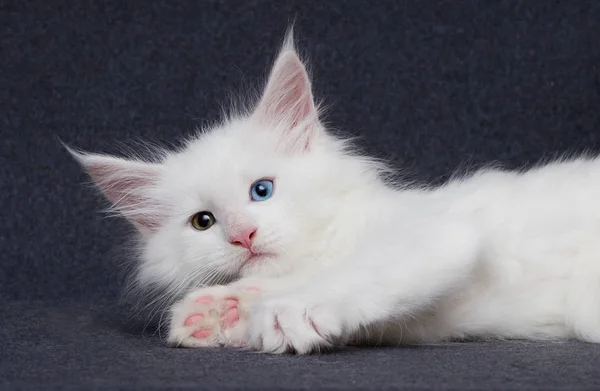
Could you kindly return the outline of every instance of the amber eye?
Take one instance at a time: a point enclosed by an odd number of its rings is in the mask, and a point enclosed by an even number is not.
[[[209,229],[216,221],[212,213],[207,211],[203,211],[196,214],[192,216],[191,223],[193,227],[197,230],[203,231]]]

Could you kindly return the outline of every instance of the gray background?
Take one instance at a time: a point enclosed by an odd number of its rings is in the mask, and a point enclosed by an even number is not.
[[[129,261],[121,252],[128,226],[117,219],[105,219],[100,211],[104,205],[84,183],[88,180],[57,140],[92,151],[118,152],[120,142],[145,141],[171,143],[206,121],[215,120],[231,92],[258,86],[267,73],[289,21],[295,19],[299,47],[311,62],[316,95],[330,104],[326,119],[339,130],[362,137],[360,143],[373,155],[390,159],[420,180],[439,184],[454,171],[497,160],[514,169],[566,153],[600,150],[600,3],[593,1],[329,1],[14,1],[0,0],[0,300],[0,388],[106,388],[137,389],[166,388],[284,388],[529,389],[600,388],[600,347],[579,343],[552,344],[512,342],[477,343],[401,349],[348,349],[322,357],[272,357],[225,350],[190,351],[163,348],[157,335],[129,322],[131,314],[116,304],[122,279],[122,265]]]

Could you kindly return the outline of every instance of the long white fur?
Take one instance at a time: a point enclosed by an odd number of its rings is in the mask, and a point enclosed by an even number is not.
[[[600,159],[584,157],[552,162],[526,171],[511,173],[492,168],[452,180],[438,188],[409,187],[386,180],[387,167],[354,151],[349,142],[333,136],[320,124],[307,73],[296,54],[290,33],[275,65],[265,92],[254,113],[234,115],[216,128],[201,133],[176,152],[164,152],[154,164],[78,152],[73,153],[121,213],[139,227],[141,250],[137,281],[140,286],[160,286],[173,298],[200,286],[249,278],[259,281],[270,298],[257,311],[249,332],[249,339],[263,338],[262,351],[281,352],[290,347],[303,354],[333,342],[420,343],[466,338],[580,339],[600,343]],[[274,336],[269,340],[268,308],[308,308],[323,338],[301,332],[291,333],[286,346]],[[236,224],[255,224],[258,228],[254,243],[259,250],[277,255],[257,265],[245,265],[246,250],[227,241]],[[269,201],[254,203],[249,200],[249,187],[257,178],[275,178],[275,193]],[[207,231],[199,232],[189,226],[190,216],[205,209],[214,213],[218,223]],[[113,184],[134,184],[122,190],[124,196],[134,194],[137,204],[115,195]],[[138,220],[159,215],[159,225],[140,225]],[[149,174],[140,180],[140,165],[146,165]],[[295,319],[280,312],[282,324]]]

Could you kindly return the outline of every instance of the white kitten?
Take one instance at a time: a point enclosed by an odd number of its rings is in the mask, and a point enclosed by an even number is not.
[[[571,337],[600,343],[600,160],[585,159],[557,162],[522,173],[485,170],[435,189],[406,188],[384,181],[385,166],[351,151],[348,143],[329,134],[320,122],[306,69],[294,50],[290,33],[275,63],[262,98],[253,112],[234,116],[217,128],[199,135],[177,152],[165,152],[151,162],[71,151],[117,210],[138,228],[141,250],[138,284],[161,286],[174,296],[188,294],[172,307],[168,341],[177,346],[243,346],[269,352],[295,351],[303,353],[347,343],[421,343],[476,337],[551,339]]]

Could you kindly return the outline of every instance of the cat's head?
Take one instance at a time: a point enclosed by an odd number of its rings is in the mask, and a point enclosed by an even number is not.
[[[177,151],[166,151],[148,161],[71,151],[118,213],[128,219],[138,229],[141,246],[141,258],[138,279],[141,284],[154,284],[174,290],[184,289],[189,286],[222,282],[241,276],[254,274],[275,275],[289,272],[307,260],[317,258],[331,242],[337,228],[331,226],[347,198],[357,189],[368,189],[370,181],[376,180],[368,160],[355,156],[347,150],[346,143],[328,134],[321,123],[305,67],[294,49],[290,33],[276,60],[261,98],[252,113],[234,115],[218,127],[202,132]]]

